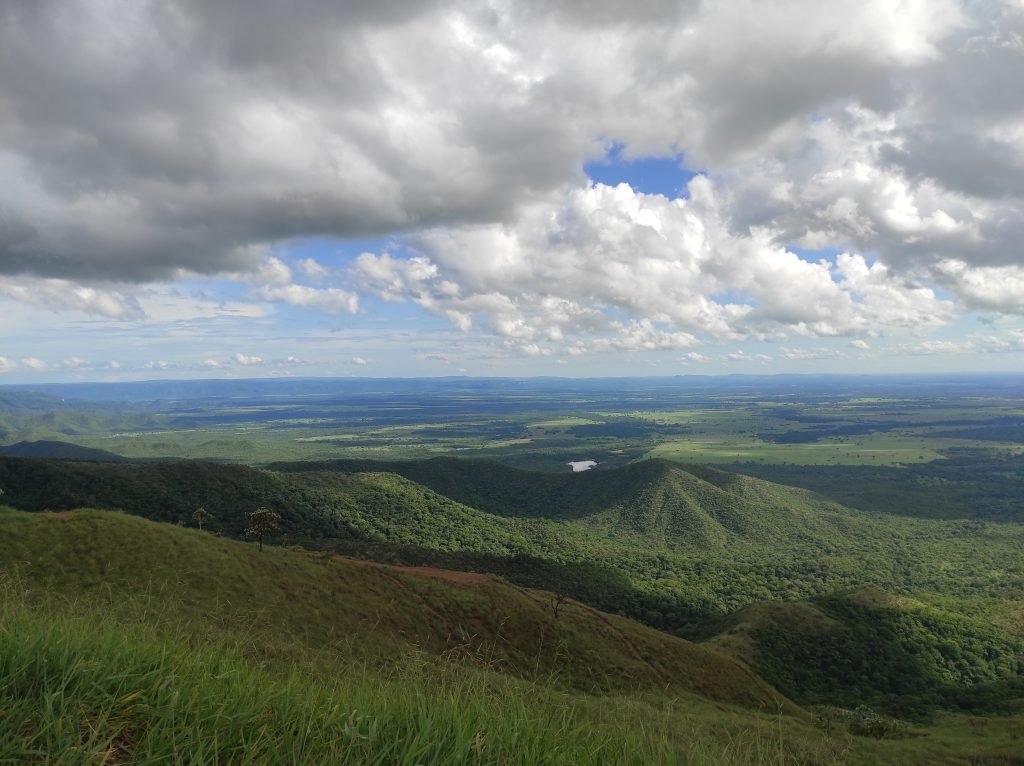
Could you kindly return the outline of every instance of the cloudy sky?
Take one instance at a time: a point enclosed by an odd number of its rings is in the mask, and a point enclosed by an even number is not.
[[[282,375],[604,375],[677,373],[1022,370],[1024,362],[1024,0],[697,0],[514,2],[271,0],[7,0],[0,5],[0,382]]]

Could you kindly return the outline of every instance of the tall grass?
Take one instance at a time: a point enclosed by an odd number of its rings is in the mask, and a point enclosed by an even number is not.
[[[589,697],[450,663],[414,651],[385,671],[340,663],[333,672],[300,667],[284,672],[261,666],[220,641],[185,642],[141,624],[119,623],[103,612],[83,604],[61,607],[24,598],[9,581],[0,591],[0,764],[124,764],[128,763],[195,764],[710,764],[841,763],[842,749],[807,742],[791,743],[767,721],[760,729],[722,733],[683,729],[671,705],[632,697]]]

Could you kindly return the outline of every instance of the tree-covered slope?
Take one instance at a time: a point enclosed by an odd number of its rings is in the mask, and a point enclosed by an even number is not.
[[[316,503],[315,496],[296,483],[269,472],[243,466],[187,461],[142,464],[132,463],[103,463],[0,457],[0,486],[5,492],[4,501],[22,510],[64,510],[81,507],[93,507],[122,510],[159,521],[188,523],[197,507],[202,506],[214,515],[213,528],[237,536],[245,530],[245,514],[261,506],[268,506],[282,513],[284,532],[294,537],[332,536],[343,530],[343,525],[334,523]]]
[[[664,460],[647,460],[613,470],[558,474],[524,471],[490,461],[439,458],[422,461],[333,461],[317,463],[277,463],[270,467],[283,473],[300,474],[311,470],[351,473],[374,471],[399,474],[459,502],[494,515],[512,518],[541,518],[573,523],[615,538],[632,538],[647,547],[677,551],[708,550],[738,543],[778,543],[789,547],[822,544],[851,533],[865,517],[809,492],[698,466],[684,466]]]
[[[34,441],[22,441],[6,446],[0,446],[0,455],[14,457],[30,457],[81,460],[101,462],[120,462],[126,460],[121,456],[105,450],[80,446],[69,442],[52,440],[38,440]]]
[[[792,548],[822,545],[854,533],[867,518],[807,492],[698,467],[687,469],[666,461],[646,461],[614,470],[562,475],[528,472],[485,461],[434,460],[387,463],[360,462],[276,464],[272,470],[190,461],[129,465],[77,464],[0,458],[0,482],[13,506],[28,510],[59,509],[85,506],[118,509],[160,520],[188,522],[195,507],[202,506],[215,515],[214,528],[238,535],[244,528],[244,514],[263,504],[282,514],[284,531],[295,538],[361,539],[498,553],[544,553],[558,537],[558,548],[571,550],[598,538],[649,550],[706,552],[729,546],[772,543]]]
[[[895,596],[875,587],[849,589],[807,602],[764,602],[739,610],[721,622],[718,635],[706,642],[746,661],[793,698],[808,704],[870,705],[904,717],[927,715],[939,707],[1005,711],[1024,698],[1024,638],[993,626],[989,621],[959,614],[911,598]]]
[[[468,551],[496,555],[573,555],[582,558],[597,539],[585,529],[567,529],[543,519],[519,519],[497,516],[461,504],[397,474],[320,472],[283,473],[235,465],[188,461],[152,463],[109,464],[0,457],[0,485],[7,503],[24,510],[65,510],[83,506],[119,510],[163,522],[191,524],[194,511],[200,506],[213,516],[207,523],[211,530],[237,537],[245,535],[247,513],[266,506],[281,515],[282,541],[318,546],[329,543],[352,543],[406,545],[439,551]]]

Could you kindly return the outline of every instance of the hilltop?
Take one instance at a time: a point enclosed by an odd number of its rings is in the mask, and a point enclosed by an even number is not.
[[[89,511],[32,514],[0,509],[0,700],[0,760],[15,762],[119,763],[145,762],[401,764],[670,763],[723,750],[715,739],[724,728],[752,738],[741,750],[753,763],[754,745],[783,724],[790,734],[787,750],[800,755],[841,751],[810,729],[802,713],[743,666],[723,655],[569,602],[554,616],[547,594],[526,591],[486,577],[439,571],[415,572],[271,547],[262,552],[237,541],[111,512]]]
[[[611,470],[556,474],[522,470],[491,461],[438,458],[427,460],[391,461],[342,461],[274,463],[267,468],[283,473],[330,472],[348,474],[379,472],[398,474],[463,504],[496,516],[519,519],[546,519],[572,523],[618,539],[628,536],[648,547],[678,551],[708,551],[743,542],[778,542],[787,544],[834,539],[849,532],[850,522],[862,516],[810,492],[700,466],[684,465],[661,459],[645,460]]]
[[[285,531],[296,536],[372,540],[498,553],[542,553],[555,523],[561,528],[560,545],[573,549],[597,539],[664,552],[706,552],[744,545],[774,543],[792,548],[828,544],[849,534],[866,517],[808,492],[701,467],[651,460],[612,470],[569,475],[523,471],[492,462],[436,459],[427,461],[299,463],[275,464],[266,469],[183,460],[149,465],[60,464],[44,461],[0,460],[0,482],[14,506],[30,510],[96,507],[119,509],[160,520],[186,522],[199,504],[216,514],[218,528],[236,535],[244,525],[244,512],[258,505],[269,505],[283,514]]]

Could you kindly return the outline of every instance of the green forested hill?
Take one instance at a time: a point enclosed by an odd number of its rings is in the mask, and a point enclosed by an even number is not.
[[[85,435],[108,434],[154,428],[162,422],[160,416],[125,406],[125,402],[105,403],[71,401],[39,391],[21,390],[0,387],[0,443],[18,441],[45,440],[53,443],[66,437],[75,438]]]
[[[1011,524],[913,519],[852,511],[805,491],[705,468],[648,461],[617,470],[571,475],[534,474],[482,462],[439,461],[276,465],[273,470],[195,462],[116,464],[0,458],[0,485],[12,506],[28,510],[63,510],[90,506],[122,510],[155,520],[188,524],[198,505],[215,515],[208,528],[232,537],[244,534],[245,513],[266,505],[282,514],[281,542],[409,565],[424,565],[498,574],[518,585],[561,592],[581,602],[684,637],[706,640],[722,633],[719,620],[760,602],[809,603],[817,610],[837,591],[869,585],[940,607],[951,616],[969,616],[971,626],[986,626],[1003,657],[1019,656],[1022,633],[1003,617],[1024,603],[1024,527]],[[830,687],[837,657],[849,655],[855,667],[870,667],[872,652],[884,650],[884,636],[861,632],[830,634],[828,662],[804,661],[796,650],[819,647],[814,639],[776,629],[755,664],[797,699],[823,702],[832,688],[833,704],[856,699],[891,703],[884,675],[872,674]],[[986,639],[954,639],[953,644],[968,648],[949,663],[922,666],[917,700],[940,708],[987,703],[976,693],[984,684],[1013,680],[1013,665],[976,654]],[[912,621],[900,624],[914,653],[923,651],[947,629]],[[808,674],[788,677],[778,667],[796,662]],[[949,674],[951,685],[940,690],[927,678]]]
[[[245,513],[264,505],[282,511],[285,533],[297,537],[335,536],[340,528],[298,483],[283,479],[275,474],[243,466],[215,464],[195,461],[176,461],[146,464],[124,463],[104,463],[0,457],[0,486],[5,492],[4,501],[24,510],[63,510],[82,507],[117,509],[159,521],[188,523],[196,507],[205,506],[215,517],[212,527],[239,536],[245,528]]]
[[[613,470],[558,474],[524,471],[491,461],[438,458],[424,461],[334,461],[319,463],[278,463],[270,468],[287,473],[302,473],[312,470],[342,473],[381,472],[396,473],[462,503],[494,515],[515,518],[541,518],[573,523],[599,531],[606,536],[633,538],[645,546],[670,551],[705,551],[741,542],[778,543],[788,547],[810,543],[829,544],[830,540],[848,535],[862,516],[805,491],[699,466],[683,466],[666,460],[647,460]]]
[[[130,465],[74,464],[37,460],[0,459],[0,483],[16,507],[34,510],[90,506],[121,509],[159,520],[188,522],[195,507],[202,506],[215,515],[214,528],[238,535],[244,522],[244,513],[264,504],[283,514],[285,531],[292,536],[354,538],[485,552],[540,553],[550,547],[549,536],[577,538],[560,540],[559,546],[570,551],[598,539],[651,551],[704,553],[730,546],[771,543],[789,547],[826,546],[871,522],[865,517],[803,491],[698,467],[687,469],[666,461],[647,461],[612,471],[559,475],[521,471],[490,462],[445,460],[401,463],[278,464],[271,470],[189,461]],[[552,523],[558,524],[563,534],[554,533]]]
[[[0,455],[15,457],[28,457],[82,460],[101,462],[120,462],[126,460],[121,456],[105,450],[86,447],[62,441],[42,440],[35,441],[23,441],[7,446],[0,446]]]
[[[996,628],[991,622],[869,587],[840,591],[808,602],[763,602],[742,609],[721,621],[718,634],[708,642],[749,663],[782,690],[807,704],[834,704],[841,699],[846,706],[867,705],[904,716],[927,715],[937,707],[966,707],[1004,712],[1024,700],[1024,636]]]
[[[938,519],[967,519],[1024,523],[1024,455],[1014,451],[998,452],[980,449],[951,448],[943,452],[944,459],[925,463],[885,467],[858,465],[809,466],[747,463],[734,466],[733,470],[767,480],[826,493],[839,502],[862,510]]]

